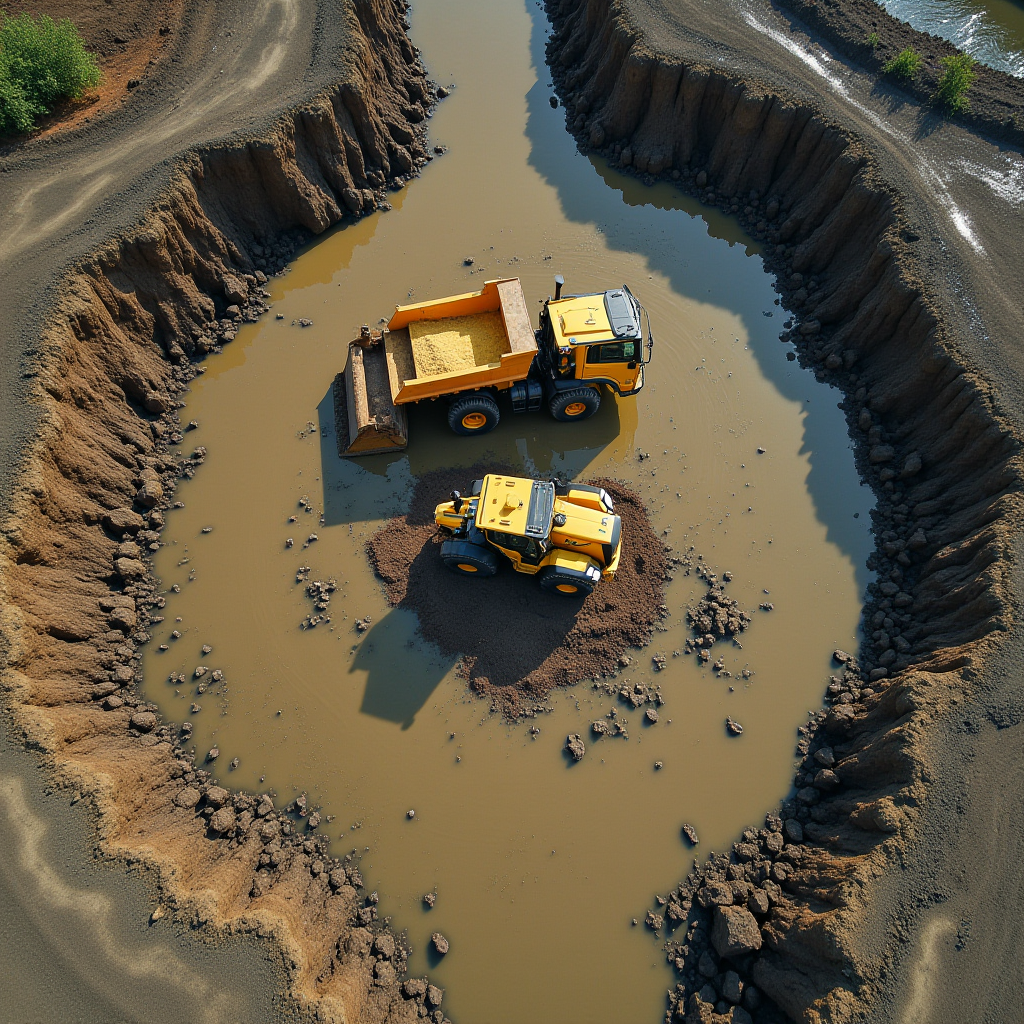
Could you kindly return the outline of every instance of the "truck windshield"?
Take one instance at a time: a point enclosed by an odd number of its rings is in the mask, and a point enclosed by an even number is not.
[[[587,363],[608,363],[631,362],[636,360],[637,341],[631,340],[588,346],[586,359]]]

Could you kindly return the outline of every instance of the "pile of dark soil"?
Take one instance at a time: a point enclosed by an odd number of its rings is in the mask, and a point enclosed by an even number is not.
[[[617,574],[583,601],[553,596],[542,591],[534,580],[505,566],[494,578],[470,579],[455,575],[442,564],[438,550],[441,540],[433,520],[434,509],[455,488],[467,493],[472,480],[488,472],[505,472],[504,467],[475,467],[468,469],[440,469],[424,475],[417,483],[408,513],[387,523],[367,543],[368,556],[383,584],[390,604],[416,612],[422,636],[449,655],[462,654],[462,670],[474,692],[492,697],[494,707],[511,718],[534,712],[551,689],[611,672],[627,649],[646,645],[661,614],[668,563],[665,549],[654,532],[640,497],[620,483],[604,479],[592,481],[610,491],[623,524],[623,552]]]

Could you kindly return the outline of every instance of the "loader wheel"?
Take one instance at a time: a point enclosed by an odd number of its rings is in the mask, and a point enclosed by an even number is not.
[[[465,436],[471,436],[485,433],[497,426],[500,416],[498,405],[491,395],[484,393],[479,393],[458,398],[450,404],[448,415],[448,421],[451,428],[455,433]]]
[[[495,575],[498,569],[498,558],[496,552],[480,545],[460,540],[448,540],[442,544],[440,553],[443,562],[449,569],[459,574],[467,576],[487,577]]]
[[[551,415],[557,420],[564,422],[569,422],[586,419],[595,414],[599,409],[601,398],[600,393],[593,387],[580,387],[559,392],[554,395],[549,404]]]
[[[550,593],[562,596],[583,598],[592,593],[594,586],[594,582],[581,573],[579,574],[562,571],[552,567],[541,572],[539,581],[542,589]]]

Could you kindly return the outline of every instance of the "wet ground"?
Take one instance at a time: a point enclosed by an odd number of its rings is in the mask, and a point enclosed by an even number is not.
[[[205,941],[173,921],[170,914],[151,924],[153,880],[140,873],[126,874],[124,867],[92,858],[93,825],[88,807],[67,790],[46,790],[36,755],[21,748],[8,737],[6,723],[0,725],[0,909],[0,1019],[11,1024],[58,1020],[70,1022],[167,1022],[187,1020],[203,1024],[227,1024],[304,1019],[290,1012],[267,979],[285,985],[284,969],[254,942],[236,937],[216,944]]]
[[[1018,77],[1024,77],[1024,6],[1017,0],[879,0],[880,5],[891,15],[908,23],[914,28],[948,40],[983,63]]]
[[[550,98],[543,58],[546,24],[538,7],[487,0],[420,0],[413,14],[413,33],[435,80],[455,87],[434,118],[433,141],[449,149],[381,213],[323,239],[272,285],[274,308],[265,323],[246,328],[194,385],[182,418],[199,420],[183,447],[207,446],[204,468],[180,490],[156,569],[172,592],[146,658],[147,692],[173,720],[194,722],[197,750],[219,746],[222,779],[237,787],[273,787],[282,805],[302,790],[321,808],[337,852],[362,851],[364,877],[416,949],[410,965],[448,987],[446,1011],[459,1021],[657,1020],[670,976],[655,941],[630,920],[685,873],[690,857],[678,829],[687,820],[701,833],[701,852],[723,845],[783,796],[791,780],[795,729],[820,702],[834,646],[855,647],[867,553],[869,492],[858,485],[837,395],[788,362],[778,335],[785,320],[753,245],[732,224],[664,185],[649,188],[577,153]],[[692,546],[717,570],[736,574],[730,590],[755,616],[740,648],[721,646],[731,678],[720,678],[683,655],[685,607],[703,593],[696,576],[680,576],[669,586],[667,627],[615,682],[657,682],[666,699],[657,725],[642,729],[638,713],[586,683],[557,696],[536,737],[492,715],[452,673],[453,664],[419,642],[412,614],[389,610],[363,556],[365,541],[385,518],[402,510],[415,476],[435,467],[476,462],[487,456],[533,473],[622,478],[647,498],[656,527],[680,555]],[[519,275],[534,311],[560,271],[572,292],[630,284],[649,310],[657,341],[646,388],[636,400],[605,400],[597,417],[565,426],[539,414],[508,419],[483,439],[455,439],[439,405],[413,409],[408,452],[343,463],[336,455],[330,385],[359,326],[388,316],[396,304],[480,287],[485,279]],[[582,763],[570,767],[561,749],[567,732],[584,732],[615,705],[629,721],[629,738],[592,742]],[[329,625],[300,629],[312,606],[295,574],[306,565],[312,579],[337,578]],[[449,938],[452,950],[440,965],[427,958],[427,939],[437,929]],[[202,663],[226,676],[200,693],[192,672]],[[741,739],[726,736],[727,714],[745,725]],[[665,672],[652,672],[653,654],[668,656]],[[354,620],[370,617],[371,629],[357,634]],[[420,898],[436,890],[433,911]]]

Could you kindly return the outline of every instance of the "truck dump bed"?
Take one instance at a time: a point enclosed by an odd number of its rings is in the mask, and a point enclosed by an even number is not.
[[[393,402],[398,405],[484,387],[505,388],[526,377],[538,348],[519,279],[487,282],[481,291],[397,308],[384,336]]]
[[[398,307],[382,335],[364,328],[363,337],[351,343],[343,380],[334,385],[340,455],[351,456],[399,450],[409,442],[404,404],[486,387],[502,390],[527,377],[538,347],[519,278],[488,281],[480,291]]]

